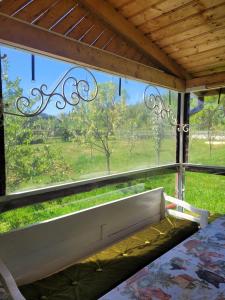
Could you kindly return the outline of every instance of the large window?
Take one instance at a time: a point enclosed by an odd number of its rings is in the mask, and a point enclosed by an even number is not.
[[[80,81],[80,94],[91,98],[95,92],[93,84],[88,88],[83,81],[91,83],[92,77],[87,71],[77,68],[68,73],[67,80],[64,86],[67,100],[74,105],[67,105],[62,110],[63,104],[59,95],[63,93],[62,84],[57,87],[66,72],[72,68],[76,67],[64,62],[50,59],[42,56],[35,55],[35,61],[32,66],[31,54],[19,50],[2,47],[2,52],[7,53],[7,59],[3,61],[3,99],[8,111],[17,113],[19,108],[14,105],[19,97],[28,97],[31,101],[30,103],[24,98],[18,103],[20,110],[24,109],[28,114],[38,110],[43,99],[46,109],[38,115],[31,117],[22,117],[5,115],[5,145],[7,180],[7,193],[31,189],[106,175],[151,167],[175,162],[176,134],[176,127],[169,124],[167,118],[163,119],[147,107],[143,99],[143,94],[147,84],[90,69],[98,84],[98,96],[92,101],[78,101],[74,93],[73,77]],[[167,105],[176,115],[177,99],[177,93],[161,88],[157,91],[152,87],[152,93],[159,92]],[[54,91],[56,95],[49,100],[46,95]],[[38,90],[41,86],[45,94],[42,99]],[[41,85],[46,83],[46,87]]]
[[[217,94],[205,96],[193,94],[191,98],[190,121],[190,137],[189,158],[189,162],[194,163],[209,165],[216,165],[225,166],[225,98],[225,94],[215,93]]]

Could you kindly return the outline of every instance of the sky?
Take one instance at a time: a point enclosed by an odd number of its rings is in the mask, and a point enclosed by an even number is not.
[[[22,79],[20,85],[23,89],[25,96],[29,96],[31,90],[35,87],[39,87],[43,84],[46,84],[49,92],[53,90],[56,85],[65,73],[67,71],[72,67],[77,66],[75,65],[40,55],[35,55],[35,81],[32,81],[31,62],[31,53],[16,48],[8,47],[0,44],[1,55],[7,54],[8,64],[8,73],[10,80],[14,80],[18,77]],[[126,90],[128,96],[127,103],[132,104],[143,101],[143,94],[147,84],[142,82],[128,79],[121,77],[121,87]],[[112,81],[118,86],[118,92],[119,90],[119,77],[112,74],[94,70],[95,69],[88,68],[93,74],[96,79],[97,83]],[[45,113],[55,115],[62,112],[62,110],[57,110],[53,102],[46,108]],[[87,73],[77,68],[72,74],[75,75],[80,79],[88,79]],[[168,93],[168,89],[160,88],[161,94]],[[68,112],[72,107],[67,107],[63,112]]]

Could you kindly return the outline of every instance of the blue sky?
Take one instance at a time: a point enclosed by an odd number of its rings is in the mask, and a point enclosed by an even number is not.
[[[17,49],[0,45],[1,54],[7,54],[8,62],[9,66],[8,75],[11,80],[15,80],[17,77],[21,78],[21,86],[24,91],[24,95],[28,96],[32,88],[36,87],[40,87],[43,83],[47,84],[49,93],[54,88],[57,83],[67,70],[74,66],[74,65],[61,61],[53,59],[39,55],[35,55],[35,81],[32,81],[31,74],[31,53]],[[143,97],[143,93],[145,88],[148,84],[142,82],[128,79],[122,77],[122,89],[126,89],[128,96],[128,101],[130,104],[135,103],[142,101]],[[93,69],[89,68],[94,75],[98,83],[112,81],[119,85],[119,77],[108,73],[97,71]],[[58,111],[55,107],[54,103],[51,103],[45,111],[46,113],[54,115],[63,111]],[[81,70],[77,70],[76,75],[81,79],[86,79],[87,77],[85,73]],[[168,93],[168,90],[160,88],[161,93]],[[68,111],[69,107],[65,110]]]

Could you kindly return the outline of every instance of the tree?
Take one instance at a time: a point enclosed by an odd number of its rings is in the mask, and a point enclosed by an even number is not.
[[[160,158],[162,146],[162,142],[165,136],[166,131],[172,128],[170,127],[175,128],[174,124],[172,124],[176,122],[177,97],[177,93],[169,91],[169,93],[168,94],[166,90],[162,96],[160,94],[160,97],[164,103],[165,107],[171,112],[168,114],[162,110],[162,113],[159,114],[154,111],[151,115],[151,121],[150,119],[152,129],[152,133],[154,142],[154,147],[156,155],[156,163],[159,164],[160,162]],[[160,103],[158,103],[158,107],[162,109],[164,108],[160,106]]]
[[[221,96],[220,103],[218,103],[218,99],[217,96],[208,96],[210,97],[205,97],[204,108],[201,110],[196,114],[192,116],[192,124],[197,125],[200,130],[207,130],[207,136],[209,147],[209,152],[211,158],[213,147],[213,136],[215,131],[219,129],[220,129],[221,125],[224,131],[224,127],[225,105],[225,97]]]
[[[7,183],[7,189],[11,192],[18,189],[21,185],[30,181],[34,183],[39,183],[42,176],[46,176],[48,178],[46,183],[49,183],[57,181],[62,181],[66,172],[68,167],[63,158],[63,156],[47,144],[47,139],[41,136],[41,146],[33,145],[36,139],[35,132],[35,128],[47,128],[47,120],[39,117],[30,118],[7,115],[6,113],[5,118],[5,145],[6,161]],[[16,80],[10,80],[8,76],[8,64],[6,60],[4,64],[3,79],[3,100],[6,107],[5,110],[18,113],[15,106],[15,102],[18,97],[22,96],[23,90],[20,86],[21,81],[18,77]]]
[[[163,121],[159,116],[155,115],[154,114],[152,121],[152,131],[154,142],[154,147],[156,155],[156,162],[159,166],[160,161],[160,157],[161,151],[162,141],[164,137],[164,130]]]
[[[113,139],[115,138],[116,132],[122,125],[124,121],[124,112],[126,108],[126,95],[123,91],[121,97],[117,96],[118,95],[117,86],[111,82],[99,84],[99,91],[97,96],[95,100],[91,102],[87,103],[82,102],[74,109],[72,114],[73,116],[75,127],[74,134],[75,132],[75,139],[90,146],[90,148],[101,152],[105,155],[107,173],[110,174],[111,170],[111,160],[113,145]]]

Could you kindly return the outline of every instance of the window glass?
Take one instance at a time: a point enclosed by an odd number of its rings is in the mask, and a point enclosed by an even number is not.
[[[224,176],[215,175],[191,172],[186,172],[185,175],[186,179],[185,180],[185,191],[186,189],[185,195],[186,201],[195,206],[201,208],[208,210],[211,213],[218,213],[225,214],[225,204],[224,206],[225,192],[224,188],[225,184],[225,180]]]
[[[110,185],[87,192],[62,198],[55,200],[28,206],[10,211],[0,214],[0,233],[1,233],[20,228],[39,222],[84,209],[129,196],[162,186],[165,188],[166,193],[173,196],[175,195],[175,174],[171,174],[166,171],[162,171],[162,174],[156,176],[152,176],[148,178],[142,178],[119,184]]]
[[[217,93],[211,96],[192,95],[191,99],[190,120],[190,130],[189,153],[189,162],[193,163],[209,165],[216,165],[225,166],[225,99],[225,95]]]
[[[5,143],[7,182],[7,193],[15,192],[65,183],[112,174],[151,167],[175,162],[176,127],[170,125],[165,110],[161,113],[154,108],[154,99],[158,101],[160,94],[166,106],[176,115],[177,99],[177,93],[161,88],[149,87],[147,94],[152,96],[150,103],[145,102],[143,96],[147,84],[91,69],[92,74],[80,67],[46,57],[35,55],[35,60],[32,69],[32,57],[30,53],[15,49],[2,47],[2,53],[7,53],[7,59],[3,61],[3,98],[6,110],[10,112],[28,115],[34,114],[34,117],[5,115]],[[96,98],[90,101],[94,96],[96,91],[92,75],[98,83],[98,93]]]

